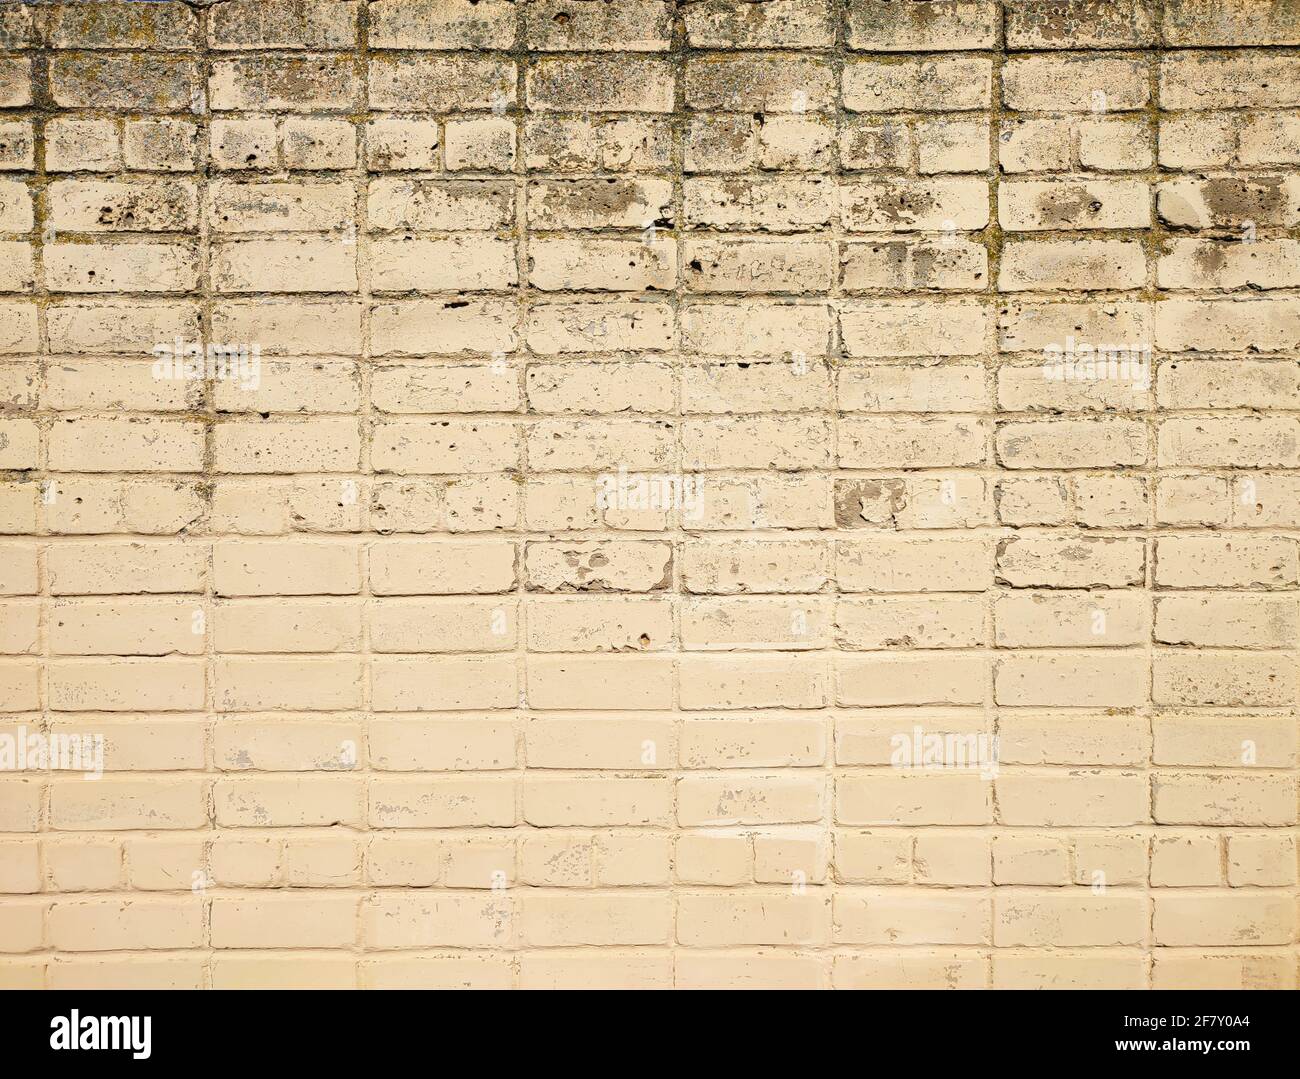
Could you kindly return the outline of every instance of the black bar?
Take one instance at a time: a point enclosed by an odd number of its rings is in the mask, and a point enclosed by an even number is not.
[[[720,1015],[712,1024],[683,1008],[671,1027],[657,1014],[666,1002],[633,1001],[624,994],[599,1003],[588,1017],[539,1011],[535,1001],[464,999],[456,1002],[475,1014],[449,1023],[452,1002],[417,991],[230,991],[207,992],[101,991],[10,992],[3,996],[6,1038],[5,1071],[17,1062],[113,1064],[129,1067],[181,1065],[203,1069],[254,1065],[260,1073],[279,1065],[340,1069],[353,1064],[374,1070],[437,1046],[430,1068],[445,1067],[468,1049],[488,1050],[482,1064],[489,1069],[507,1063],[513,1049],[535,1059],[610,1060],[603,1043],[643,1060],[660,1050],[680,1055],[697,1038],[703,1045],[688,1056],[727,1052],[730,1065],[750,1054],[770,1066],[774,1047],[781,1058],[808,1060],[811,1017],[788,1003],[775,1006],[755,1038],[753,1021],[736,1024]],[[834,1035],[826,1045],[845,1067],[878,1067],[893,1055],[927,1062],[1002,1066],[1009,1062],[1053,1066],[1110,1058],[1202,1059],[1221,1069],[1234,1058],[1262,1054],[1292,1057],[1297,998],[1287,993],[1207,991],[920,991],[871,993],[810,1006],[828,1012],[817,1019]],[[727,1006],[760,1012],[773,1005],[759,993],[740,999],[733,995]],[[53,1048],[52,1042],[66,1042],[76,1010],[78,1048]],[[135,1017],[134,1040],[126,1023],[100,1024],[100,1017]],[[80,1048],[96,1038],[112,1043],[115,1033],[121,1048]],[[570,1025],[570,1038],[561,1037],[561,1024]],[[605,1006],[618,1015],[602,1018]],[[536,1026],[537,1041],[526,1041]]]

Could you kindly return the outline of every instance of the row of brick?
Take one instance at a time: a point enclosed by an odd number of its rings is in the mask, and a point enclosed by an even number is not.
[[[959,0],[922,12],[880,0],[852,0],[842,8],[828,0],[773,0],[754,13],[714,0],[678,11],[664,0],[612,0],[587,8],[557,0],[371,0],[310,0],[289,4],[235,0],[213,3],[208,11],[165,0],[147,8],[120,2],[103,3],[93,15],[77,4],[4,3],[0,42],[6,48],[42,45],[57,48],[190,50],[205,45],[220,50],[352,48],[364,42],[372,48],[509,49],[519,40],[531,50],[667,51],[672,45],[674,18],[679,16],[687,45],[698,47],[770,47],[825,48],[838,44],[837,29],[848,47],[882,52],[945,49],[1037,49],[1239,45],[1291,45],[1300,43],[1300,16],[1266,0],[1165,0],[1115,0],[1100,8],[1088,0],[1062,0],[1048,11],[1036,0]]]
[[[686,110],[804,112],[842,108],[850,112],[925,111],[963,112],[993,107],[995,65],[992,57],[964,56],[846,57],[738,52],[692,53],[679,60],[626,53],[622,55],[531,56],[523,64],[506,55],[376,51],[363,61],[350,52],[272,53],[249,57],[210,56],[205,62],[173,54],[55,52],[36,61],[56,107],[163,113],[266,111],[348,113],[363,109],[437,113],[522,107],[543,112],[673,113],[680,97]],[[1143,55],[1052,54],[1006,57],[997,70],[1001,107],[1020,112],[1092,112],[1102,92],[1106,111],[1141,110],[1152,101],[1152,72],[1158,82],[1153,98],[1165,111],[1242,107],[1287,107],[1297,105],[1297,58],[1287,53],[1238,49],[1229,53],[1195,50],[1167,52],[1154,61]],[[21,57],[0,57],[0,108],[32,106],[34,61]]]
[[[703,114],[689,120],[683,134],[683,173],[802,172],[893,172],[914,170],[918,174],[983,172],[995,159],[1002,173],[1148,170],[1156,161],[1165,170],[1296,165],[1300,160],[1300,122],[1291,108],[1243,113],[1223,110],[1171,114],[1153,126],[1144,117],[1014,117],[996,122],[997,141],[989,139],[995,122],[989,117],[853,116],[834,124],[829,117],[794,114]],[[354,170],[363,160],[368,172],[512,172],[521,161],[532,172],[672,172],[674,137],[672,121],[639,118],[529,117],[521,127],[508,118],[456,116],[434,121],[382,115],[358,124],[345,119],[261,116],[213,119],[207,138],[211,164],[217,170],[338,172]],[[184,173],[195,170],[200,128],[194,121],[170,118],[122,120],[58,118],[42,126],[45,173],[152,172]],[[0,120],[0,172],[35,169],[36,125],[29,120]],[[572,199],[566,208],[587,226],[612,224],[609,205]],[[382,221],[391,183],[381,177],[369,181],[372,223]],[[553,182],[536,186],[562,199],[566,188]],[[229,218],[213,212],[213,227],[224,228]],[[212,197],[219,199],[230,190],[218,181]],[[421,208],[422,218],[431,220],[432,208]],[[530,209],[546,215],[546,202]]]
[[[996,121],[997,141],[992,141],[992,117],[850,116],[835,123],[828,117],[797,114],[710,113],[691,117],[682,133],[684,173],[739,173],[751,170],[798,172],[856,171],[891,172],[914,169],[919,175],[984,171],[995,159],[1002,173],[1148,170],[1155,161],[1166,170],[1296,165],[1300,160],[1300,122],[1291,108],[1245,112],[1210,110],[1169,114],[1153,125],[1143,117],[1106,116],[1041,118],[1017,116]],[[638,118],[528,117],[522,124],[500,117],[450,116],[440,121],[378,115],[360,124],[338,118],[262,116],[211,120],[207,141],[212,166],[220,171],[353,171],[363,159],[368,172],[512,172],[520,162],[531,172],[611,171],[672,173],[675,135],[671,120]],[[200,128],[194,121],[171,118],[145,119],[57,118],[42,125],[45,172],[189,172],[195,168]],[[13,118],[0,122],[0,171],[35,169],[36,124]],[[610,206],[574,200],[569,210],[608,224]],[[377,214],[391,196],[382,176],[368,183]],[[228,190],[219,182],[214,197]]]
[[[243,600],[212,603],[201,596],[68,599],[52,602],[7,598],[1,605],[0,654],[160,656],[216,654],[361,652],[363,639],[377,653],[501,652],[519,649],[542,652],[657,651],[679,647],[687,651],[817,650],[833,646],[850,650],[980,648],[990,639],[998,648],[1131,647],[1146,643],[1214,648],[1282,649],[1300,647],[1300,598],[1280,593],[1196,593],[1152,597],[1141,590],[997,591],[990,602],[984,593],[907,595],[834,598],[827,596],[733,596],[701,598],[604,597],[378,598],[363,607],[350,598]]]
[[[970,176],[916,177],[688,176],[681,183],[682,217],[688,229],[809,234],[836,226],[850,233],[946,232],[949,247],[965,242],[956,233],[986,229],[992,219],[989,180]],[[1150,228],[1154,222],[1180,229],[1294,228],[1300,221],[1300,176],[1262,171],[1209,177],[1176,177],[1161,181],[1088,175],[1006,179],[995,185],[997,224],[1006,232],[1065,230],[1125,231]],[[397,251],[420,252],[439,262],[455,255],[466,275],[460,287],[470,291],[516,285],[515,280],[476,281],[473,271],[495,251],[513,251],[505,229],[512,223],[515,189],[499,180],[377,178],[366,190],[369,227],[378,231],[403,230],[403,236],[372,239],[374,286],[381,291],[417,287],[401,283],[391,265]],[[679,251],[669,218],[676,193],[667,179],[554,178],[527,183],[526,218],[532,232],[610,228],[650,231],[636,238],[530,236],[528,250],[540,268],[567,244],[579,244],[588,260],[610,270],[611,252],[673,266]],[[48,228],[58,233],[194,232],[199,226],[199,184],[190,179],[137,177],[125,179],[64,178],[47,181]],[[347,230],[356,216],[357,184],[332,180],[259,182],[217,181],[207,193],[207,223],[214,232],[289,232]],[[1034,251],[1055,253],[1061,262],[1100,263],[1086,288],[1120,290],[1141,285],[1124,275],[1125,256],[1144,251],[1134,240],[1023,240],[1007,246],[1022,260]],[[832,248],[811,238],[766,243],[756,253],[785,256],[766,271],[774,282],[787,273],[800,291],[814,288],[817,252]],[[314,291],[345,291],[336,281],[339,260],[352,261],[356,254],[355,234],[342,237],[277,239],[288,253],[299,248],[321,262]],[[33,229],[33,193],[22,179],[0,180],[0,229],[20,235]],[[216,244],[211,255],[214,284],[224,292],[237,282],[223,266],[260,241],[229,239]],[[680,255],[686,263],[716,258],[728,249],[726,239],[685,237]],[[414,237],[410,231],[459,232],[473,228],[498,232],[497,236],[454,235],[434,240]],[[640,284],[615,278],[603,289],[669,288],[652,276]],[[70,255],[66,244],[44,243],[55,262]],[[557,288],[541,275],[529,282],[540,289]],[[1168,276],[1177,265],[1167,254],[1162,264]],[[263,285],[249,291],[292,291]],[[582,289],[580,275],[566,289]],[[1232,234],[1240,242],[1256,238]]]
[[[761,945],[955,945],[1009,947],[1222,946],[1289,945],[1296,931],[1296,907],[1285,895],[1266,892],[1160,892],[1148,897],[1115,889],[1104,894],[1000,889],[990,897],[980,892],[840,889],[833,893],[814,887],[804,891],[626,892],[591,894],[525,890],[484,893],[375,891],[362,897],[350,894],[215,896],[209,899],[150,897],[122,899],[13,899],[6,902],[9,952],[37,951],[48,945],[66,952],[106,950],[105,940],[131,950],[363,947],[372,950],[450,947],[477,948],[669,945],[716,948]]]
[[[57,301],[43,304],[49,352],[148,355],[160,343],[206,341],[256,343],[263,354],[360,355],[363,315],[367,315],[371,355],[508,354],[522,343],[539,355],[680,349],[714,356],[826,355],[836,323],[846,355],[864,357],[976,356],[991,351],[1041,353],[1049,346],[1066,347],[1068,337],[1097,346],[1151,347],[1166,352],[1284,352],[1300,348],[1300,299],[1287,295],[1250,299],[1172,297],[1151,303],[1122,299],[1072,303],[1023,300],[996,308],[977,299],[840,299],[818,303],[770,301],[683,303],[678,334],[674,304],[663,299],[546,299],[521,302],[512,298],[430,299],[380,303],[228,300],[214,306],[212,331],[202,333],[196,304],[183,301]],[[0,355],[35,354],[39,346],[38,305],[30,300],[0,300]]]
[[[494,654],[340,655],[330,658],[289,655],[224,655],[217,658],[209,694],[203,660],[186,658],[68,658],[53,662],[15,658],[0,662],[0,684],[11,712],[44,708],[56,712],[180,710],[343,710],[363,707],[367,670],[373,683],[370,706],[385,711],[439,711],[512,708],[522,699],[535,709],[668,709],[676,702],[683,708],[820,708],[828,706],[979,705],[990,696],[1000,706],[1136,708],[1148,704],[1272,708],[1294,706],[1300,696],[1300,674],[1294,654],[1182,650],[1137,650],[1020,651],[1001,657],[962,649],[826,656],[789,652],[740,655],[530,656],[521,666],[514,657]]]
[[[815,239],[719,238],[678,240],[660,232],[650,244],[643,239],[533,237],[527,242],[526,269],[521,275],[515,241],[502,235],[460,234],[373,240],[367,247],[369,288],[372,293],[509,291],[523,285],[542,293],[563,291],[668,292],[681,285],[699,294],[800,295],[823,292],[884,292],[911,286],[953,292],[982,291],[989,277],[989,254],[983,244],[964,240],[852,242]],[[57,293],[191,293],[204,276],[214,291],[233,295],[269,290],[274,293],[345,292],[359,288],[360,274],[355,245],[332,238],[294,238],[232,240],[211,245],[203,273],[199,249],[192,244],[147,242],[55,243],[39,249],[26,241],[0,241],[0,287],[10,293],[31,293],[39,286]],[[997,285],[1006,294],[1081,285],[1104,292],[1144,289],[1153,269],[1158,287],[1171,291],[1230,287],[1289,288],[1299,283],[1300,241],[1259,238],[1248,245],[1232,240],[1171,239],[1162,255],[1151,261],[1139,240],[1058,240],[1006,241],[1000,249]],[[845,342],[852,353],[871,355],[873,329],[885,335],[894,327],[858,322],[861,311],[840,307]]]
[[[1286,949],[1231,948],[1080,949],[1001,949],[991,953],[980,948],[878,947],[867,950],[841,946],[830,953],[801,949],[741,948],[728,951],[606,948],[525,950],[509,953],[424,950],[358,958],[342,953],[200,951],[161,957],[157,952],[16,958],[0,962],[0,983],[13,988],[84,989],[88,988],[367,989],[393,988],[458,989],[732,989],[743,987],[802,989],[953,989],[957,988],[1074,989],[1295,989],[1297,984],[1296,962]]]
[[[933,537],[886,534],[830,540],[817,536],[777,539],[687,540],[678,545],[666,541],[623,539],[525,542],[522,563],[515,542],[504,540],[377,539],[364,544],[343,540],[234,539],[207,544],[200,542],[71,541],[49,545],[45,555],[53,595],[204,592],[211,562],[213,592],[222,596],[292,595],[357,595],[367,586],[374,596],[496,594],[513,591],[521,582],[531,591],[654,592],[672,588],[675,552],[680,562],[686,592],[726,594],[840,592],[984,592],[998,582],[1017,588],[1101,589],[1144,586],[1147,576],[1147,543],[1142,537],[1020,533],[1003,538],[975,535]],[[1206,534],[1156,536],[1151,568],[1154,586],[1169,589],[1295,589],[1297,582],[1297,539],[1280,536]],[[36,545],[10,545],[4,593],[31,596],[39,589]],[[363,549],[369,569],[362,573]]]
[[[1019,776],[1030,766],[1160,769],[1160,781],[1172,784],[1171,768],[1212,768],[1222,772],[1200,777],[1206,789],[1276,790],[1277,772],[1296,765],[1298,732],[1285,711],[1254,715],[1156,711],[1154,715],[1008,709],[997,715],[995,746],[991,721],[975,708],[948,707],[923,714],[911,708],[840,709],[823,716],[783,710],[684,717],[661,711],[633,712],[609,705],[596,715],[564,712],[521,719],[515,715],[480,713],[421,716],[376,712],[368,719],[357,713],[226,714],[218,718],[177,714],[64,714],[53,717],[43,732],[38,717],[10,716],[1,729],[6,737],[6,764],[34,779],[83,763],[93,772],[96,763],[76,754],[75,736],[103,736],[105,770],[112,772],[202,771],[208,762],[218,773],[263,772],[507,772],[524,768],[658,773],[678,767],[698,774],[678,787],[678,807],[691,824],[780,823],[782,809],[796,808],[801,821],[829,790],[825,764],[857,768],[903,767],[914,790],[941,793],[948,780],[979,802],[974,775],[926,781],[911,776],[945,771],[924,767],[911,745],[932,735],[944,742],[947,759],[988,782],[1003,763]],[[429,780],[455,786],[481,778],[442,774]],[[752,770],[783,768],[805,771],[759,774]],[[1120,777],[1130,789],[1138,775],[1131,771]],[[722,777],[698,775],[706,771],[726,771]]]
[[[1295,836],[1281,830],[1187,830],[1071,832],[925,830],[823,831],[818,825],[755,828],[742,826],[674,835],[656,831],[538,831],[418,835],[386,832],[365,837],[329,833],[252,836],[244,831],[188,837],[49,836],[0,840],[0,893],[17,894],[135,891],[164,892],[264,888],[440,887],[479,890],[515,886],[585,889],[685,885],[741,887],[753,884],[853,884],[956,888],[998,886],[1087,887],[1287,887],[1297,883]]]
[[[1008,420],[947,416],[846,418],[756,416],[719,419],[582,419],[521,422],[505,419],[381,419],[365,425],[371,469],[378,474],[439,475],[515,472],[525,465],[533,473],[603,469],[648,472],[681,466],[689,471],[738,468],[883,470],[906,468],[963,468],[998,465],[1006,469],[1122,469],[1154,464],[1167,468],[1295,469],[1300,466],[1300,416],[1216,416],[1159,418],[1152,449],[1151,429],[1145,419],[1095,418]],[[46,459],[51,470],[87,473],[193,473],[208,470],[215,474],[355,473],[360,466],[364,427],[354,419],[316,417],[272,423],[231,418],[218,423],[156,417],[59,417],[48,427],[45,456],[41,454],[41,428],[34,419],[0,419],[7,443],[0,455],[0,468],[34,470]],[[742,447],[760,441],[761,452],[746,458]]]
[[[349,414],[369,405],[382,423],[386,415],[451,415],[473,413],[526,413],[531,417],[577,413],[608,416],[788,413],[830,411],[838,413],[1133,413],[1251,409],[1286,411],[1300,388],[1295,362],[1287,357],[1254,358],[1118,356],[1075,357],[1078,378],[1056,378],[1052,360],[1036,363],[1019,359],[875,362],[792,356],[728,360],[704,356],[690,357],[618,355],[557,360],[501,355],[489,361],[475,358],[376,360],[363,366],[351,359],[254,356],[251,349],[231,354],[210,361],[189,354],[173,360],[174,346],[167,342],[163,367],[148,358],[69,356],[43,366],[35,359],[0,360],[0,387],[6,412],[93,413],[118,409],[135,413],[199,412],[209,387],[219,423],[234,412]]]
[[[835,822],[842,825],[1009,825],[1039,827],[1128,827],[1140,824],[1288,828],[1297,824],[1297,779],[1293,768],[1199,771],[1006,767],[990,782],[974,772],[885,768],[843,770],[832,779],[814,773],[730,774],[701,777],[512,774],[268,775],[219,776],[156,774],[57,778],[5,777],[3,783],[5,832],[33,832],[44,818],[54,830],[108,831],[193,829],[209,827],[317,827],[430,828],[507,827],[522,823],[540,827],[719,826],[745,819],[755,824],[822,822],[832,802]]]

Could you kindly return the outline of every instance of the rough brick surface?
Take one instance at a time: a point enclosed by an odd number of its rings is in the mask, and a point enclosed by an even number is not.
[[[0,1],[0,986],[1297,987],[1297,772],[1300,656],[1300,6],[1269,0],[250,0],[25,4]]]

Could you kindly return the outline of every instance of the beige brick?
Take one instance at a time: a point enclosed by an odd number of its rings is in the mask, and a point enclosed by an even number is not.
[[[1151,750],[1151,738],[1147,723],[1137,717],[1122,715],[1091,715],[1084,722],[1074,713],[1016,713],[1003,713],[998,725],[999,759],[1008,763],[1027,764],[1123,765],[1136,766],[1147,763]]]
[[[913,772],[842,774],[836,780],[836,822],[849,825],[910,824],[991,824],[993,808],[990,787],[975,774]]]
[[[666,944],[671,937],[672,910],[668,895],[650,893],[625,895],[561,895],[525,894],[520,901],[519,935],[524,946],[546,947],[588,945],[604,946]]]
[[[1300,238],[1300,14],[1272,0],[696,0],[224,0],[0,6],[0,772],[0,986],[61,989],[184,988],[1295,988],[1300,652]],[[209,346],[243,351],[255,369],[164,371],[157,357]]]
[[[674,984],[672,957],[666,953],[630,952],[611,948],[608,953],[570,953],[540,952],[528,954],[521,963],[520,986],[535,989],[569,989],[598,987],[604,989],[637,988],[641,987],[668,988]]]
[[[233,0],[214,10],[209,39],[216,48],[234,50],[246,48],[346,48],[355,41],[357,5],[350,3],[333,4],[309,3],[296,8],[276,4],[268,9],[247,0]]]
[[[211,943],[214,948],[323,948],[351,946],[357,937],[356,897],[344,896],[320,898],[310,896],[268,895],[259,897],[217,897],[213,899],[211,911]]]
[[[633,716],[616,720],[550,716],[530,720],[525,727],[525,754],[530,767],[559,768],[614,769],[626,771],[671,767],[675,760],[675,735],[670,721],[660,718]]]
[[[671,703],[674,662],[669,656],[551,656],[529,657],[526,666],[529,704],[536,709],[597,709],[623,708],[640,710],[669,708]]]
[[[215,246],[212,252],[211,276],[215,288],[222,292],[245,293],[273,290],[284,292],[337,292],[352,290],[356,285],[355,251],[337,241],[281,238],[276,240],[250,240],[229,242]]]
[[[497,708],[511,705],[518,697],[516,667],[507,656],[459,656],[375,658],[371,663],[373,686],[373,703],[377,708],[394,711],[456,710],[468,708]],[[354,696],[357,689],[355,685],[349,692]]]
[[[170,119],[148,120],[126,120],[123,135],[123,160],[128,167],[148,171],[184,172],[193,169],[197,145],[197,126],[190,122]]]
[[[1103,771],[1098,769],[1063,772],[1025,772],[1000,774],[996,781],[1000,821],[1007,824],[1046,827],[1073,826],[1123,826],[1146,822],[1150,815],[1148,784],[1145,776],[1135,772]]]
[[[1294,837],[1289,835],[1251,834],[1230,835],[1227,840],[1227,879],[1231,886],[1294,886],[1297,879],[1297,863]]]
[[[531,109],[542,111],[561,111],[593,109],[666,113],[673,110],[674,75],[668,66],[658,59],[636,57],[617,59],[597,57],[588,59],[552,58],[542,60],[530,67],[527,77],[527,103]]]
[[[861,540],[836,540],[836,569],[840,591],[847,592],[981,592],[992,586],[991,546],[979,537],[923,538],[885,535]]]
[[[718,779],[691,776],[683,779],[677,785],[678,822],[684,826],[714,827],[738,824],[807,823],[822,819],[824,811],[824,781],[812,777],[750,776],[743,780],[735,778]]]
[[[144,828],[159,830],[206,827],[208,819],[204,780],[194,777],[176,778],[166,777],[136,778],[107,776],[93,783],[87,783],[80,777],[59,780],[50,786],[50,822],[55,829],[67,831],[121,831]]]
[[[688,40],[694,47],[809,47],[830,45],[834,37],[830,7],[815,0],[774,0],[767,10],[756,13],[713,0],[685,11]]]
[[[1296,823],[1296,784],[1294,773],[1266,773],[1259,775],[1217,775],[1210,773],[1179,773],[1165,772],[1153,777],[1153,810],[1156,821],[1162,824],[1221,825],[1227,821],[1240,825],[1278,827]]]
[[[913,851],[912,866],[914,879],[917,883],[943,886],[986,885],[991,881],[991,857],[988,841],[971,842],[969,838],[959,833],[928,831],[918,835]]]
[[[1235,945],[1288,943],[1294,936],[1296,928],[1296,904],[1282,897],[1265,894],[1159,894],[1153,897],[1152,929],[1156,942],[1162,945]]]
[[[1294,586],[1297,580],[1297,545],[1292,541],[1284,539],[1245,537],[1222,538],[1213,536],[1161,537],[1157,542],[1155,576],[1157,585],[1166,588],[1212,587],[1229,588],[1270,588]]]
[[[453,953],[408,956],[399,954],[363,959],[359,965],[359,988],[396,988],[459,989],[464,988],[505,989],[515,985],[514,971],[509,959],[505,954]]]
[[[923,989],[966,988],[983,988],[987,982],[988,959],[967,953],[915,948],[892,951],[884,949],[856,955],[836,955],[833,967],[833,987],[845,989],[895,988],[902,987]]]
[[[68,51],[51,56],[49,76],[54,103],[61,108],[85,107],[120,110],[164,111],[190,108],[202,84],[195,59],[178,55],[147,56],[143,52],[97,55]],[[29,97],[12,103],[25,104]]]
[[[1151,884],[1159,886],[1216,886],[1222,884],[1222,850],[1219,837],[1211,833],[1181,833],[1177,834],[1158,834],[1153,841],[1151,853]]]
[[[1008,181],[999,187],[999,219],[1009,231],[1037,231],[1059,229],[1115,229],[1148,227],[1151,222],[1147,186],[1139,180],[1032,180]]]
[[[731,947],[749,945],[823,945],[829,942],[831,926],[831,897],[814,888],[803,894],[794,894],[787,889],[779,892],[752,892],[729,895],[723,893],[684,892],[679,894],[677,918],[677,941],[683,945],[697,947]]]
[[[481,48],[507,49],[514,41],[514,22],[509,6],[497,0],[491,0],[486,4],[472,4],[459,0],[380,0],[370,6],[370,45],[375,48],[428,48],[432,49]]]
[[[995,951],[992,956],[992,985],[1004,989],[1140,989],[1146,987],[1146,961],[1142,952],[1135,949],[1087,949],[1034,954]]]
[[[907,890],[875,891],[866,892],[844,891],[836,894],[834,906],[834,937],[837,943],[872,944],[988,944],[989,899],[977,894],[950,893],[943,895]]]
[[[221,827],[274,827],[346,825],[358,826],[363,816],[364,793],[359,780],[348,777],[320,776],[288,777],[280,776],[254,777],[223,777],[212,787],[216,823]]]
[[[242,954],[238,955],[219,955],[212,960],[211,987],[222,989],[283,989],[306,986],[323,989],[357,989],[357,960],[349,955],[332,955],[298,956]]]
[[[203,907],[194,897],[180,898],[132,899],[126,902],[101,898],[51,903],[48,919],[48,932],[51,945],[55,948],[71,952],[123,949],[138,950],[194,948],[203,945]]]
[[[671,814],[673,793],[670,780],[656,778],[601,778],[529,777],[523,785],[523,813],[525,822],[536,827],[633,825],[640,826],[666,824]]]
[[[121,48],[145,42],[166,41],[172,47],[180,49],[192,48],[198,41],[198,24],[195,14],[179,3],[165,2],[148,9],[138,9],[126,3],[108,3],[91,13],[74,13],[76,9],[57,7],[50,12],[50,23],[46,30],[51,44],[58,48]]]
[[[846,65],[843,77],[843,101],[846,109],[859,112],[911,110],[928,111],[962,111],[988,107],[991,100],[992,64],[985,58],[940,56],[933,58],[908,58],[903,62],[872,58],[851,58]]]
[[[1148,99],[1148,83],[1145,63],[1139,58],[1078,55],[1064,57],[1041,54],[1010,57],[1003,71],[1003,100],[1008,108],[1024,111],[1075,112],[1090,111],[1118,111],[1141,108]]]
[[[1237,951],[1214,954],[1190,949],[1171,949],[1168,954],[1157,954],[1152,971],[1152,987],[1157,989],[1170,987],[1216,989],[1285,989],[1296,987],[1296,975],[1285,955]]]

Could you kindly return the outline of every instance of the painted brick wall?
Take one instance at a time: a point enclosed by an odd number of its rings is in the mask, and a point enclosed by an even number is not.
[[[1297,978],[1297,721],[1300,633],[1300,4],[1267,0],[702,0],[236,0],[222,3],[0,4],[0,985],[341,986],[1295,987]]]

